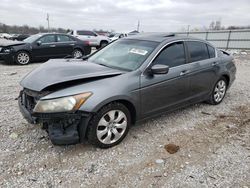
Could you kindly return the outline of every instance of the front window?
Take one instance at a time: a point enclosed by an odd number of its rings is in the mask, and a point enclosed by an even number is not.
[[[170,68],[173,67],[179,66],[185,64],[186,62],[184,47],[184,46],[183,42],[176,42],[171,44],[161,51],[161,52],[155,59],[153,63],[156,64],[161,64],[169,66]]]
[[[89,61],[109,67],[119,69],[130,71],[135,70],[141,66],[142,64],[152,52],[156,47],[159,43],[150,41],[132,40],[129,39],[125,40],[120,40],[116,42],[112,43],[103,49],[99,51],[93,55],[89,58]]]
[[[55,35],[47,35],[42,37],[38,40],[42,42],[40,43],[52,43],[56,42]]]

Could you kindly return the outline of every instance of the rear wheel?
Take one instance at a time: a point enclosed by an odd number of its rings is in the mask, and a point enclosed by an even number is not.
[[[89,142],[90,143],[97,146],[101,148],[108,148],[114,146],[118,144],[124,139],[128,132],[131,122],[131,116],[129,111],[123,104],[119,103],[111,103],[106,106],[105,106],[95,115],[94,115],[89,124],[88,129],[87,137]]]
[[[82,57],[83,55],[83,54],[82,50],[78,49],[75,49],[72,53],[73,58],[76,58],[77,59]]]
[[[96,48],[98,49],[103,47],[107,45],[109,43],[106,41],[101,41],[99,46]]]
[[[227,88],[227,81],[225,77],[223,77],[219,79],[216,83],[213,89],[213,91],[210,96],[209,100],[207,101],[209,104],[216,105],[220,103],[221,103],[224,98],[226,94]]]
[[[21,51],[17,53],[16,58],[16,63],[20,65],[26,65],[30,63],[31,59],[31,58],[28,52],[22,51]]]

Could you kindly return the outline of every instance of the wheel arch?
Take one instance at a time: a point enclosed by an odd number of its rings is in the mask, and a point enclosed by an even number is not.
[[[103,38],[100,42],[100,45],[103,41],[104,42],[108,43],[108,41],[104,39]]]
[[[138,114],[136,107],[136,105],[134,103],[127,99],[123,98],[119,98],[115,99],[110,99],[103,102],[97,106],[95,107],[94,112],[97,112],[102,108],[107,105],[111,103],[120,103],[124,105],[129,111],[131,116],[131,120],[132,124],[136,124],[135,123],[137,119],[137,112]]]
[[[230,83],[230,76],[227,74],[223,74],[222,73],[221,78],[224,77],[225,78],[227,82],[227,87]]]

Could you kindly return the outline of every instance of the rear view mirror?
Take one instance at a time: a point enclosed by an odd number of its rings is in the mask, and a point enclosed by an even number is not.
[[[41,41],[38,41],[36,42],[38,47],[39,46],[42,44]]]
[[[167,74],[169,70],[169,66],[161,64],[155,64],[157,65],[153,65],[151,68],[151,73],[154,74]]]

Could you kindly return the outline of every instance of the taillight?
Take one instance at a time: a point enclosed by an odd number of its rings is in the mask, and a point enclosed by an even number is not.
[[[90,45],[90,42],[88,41],[84,41],[84,44],[89,45]]]

